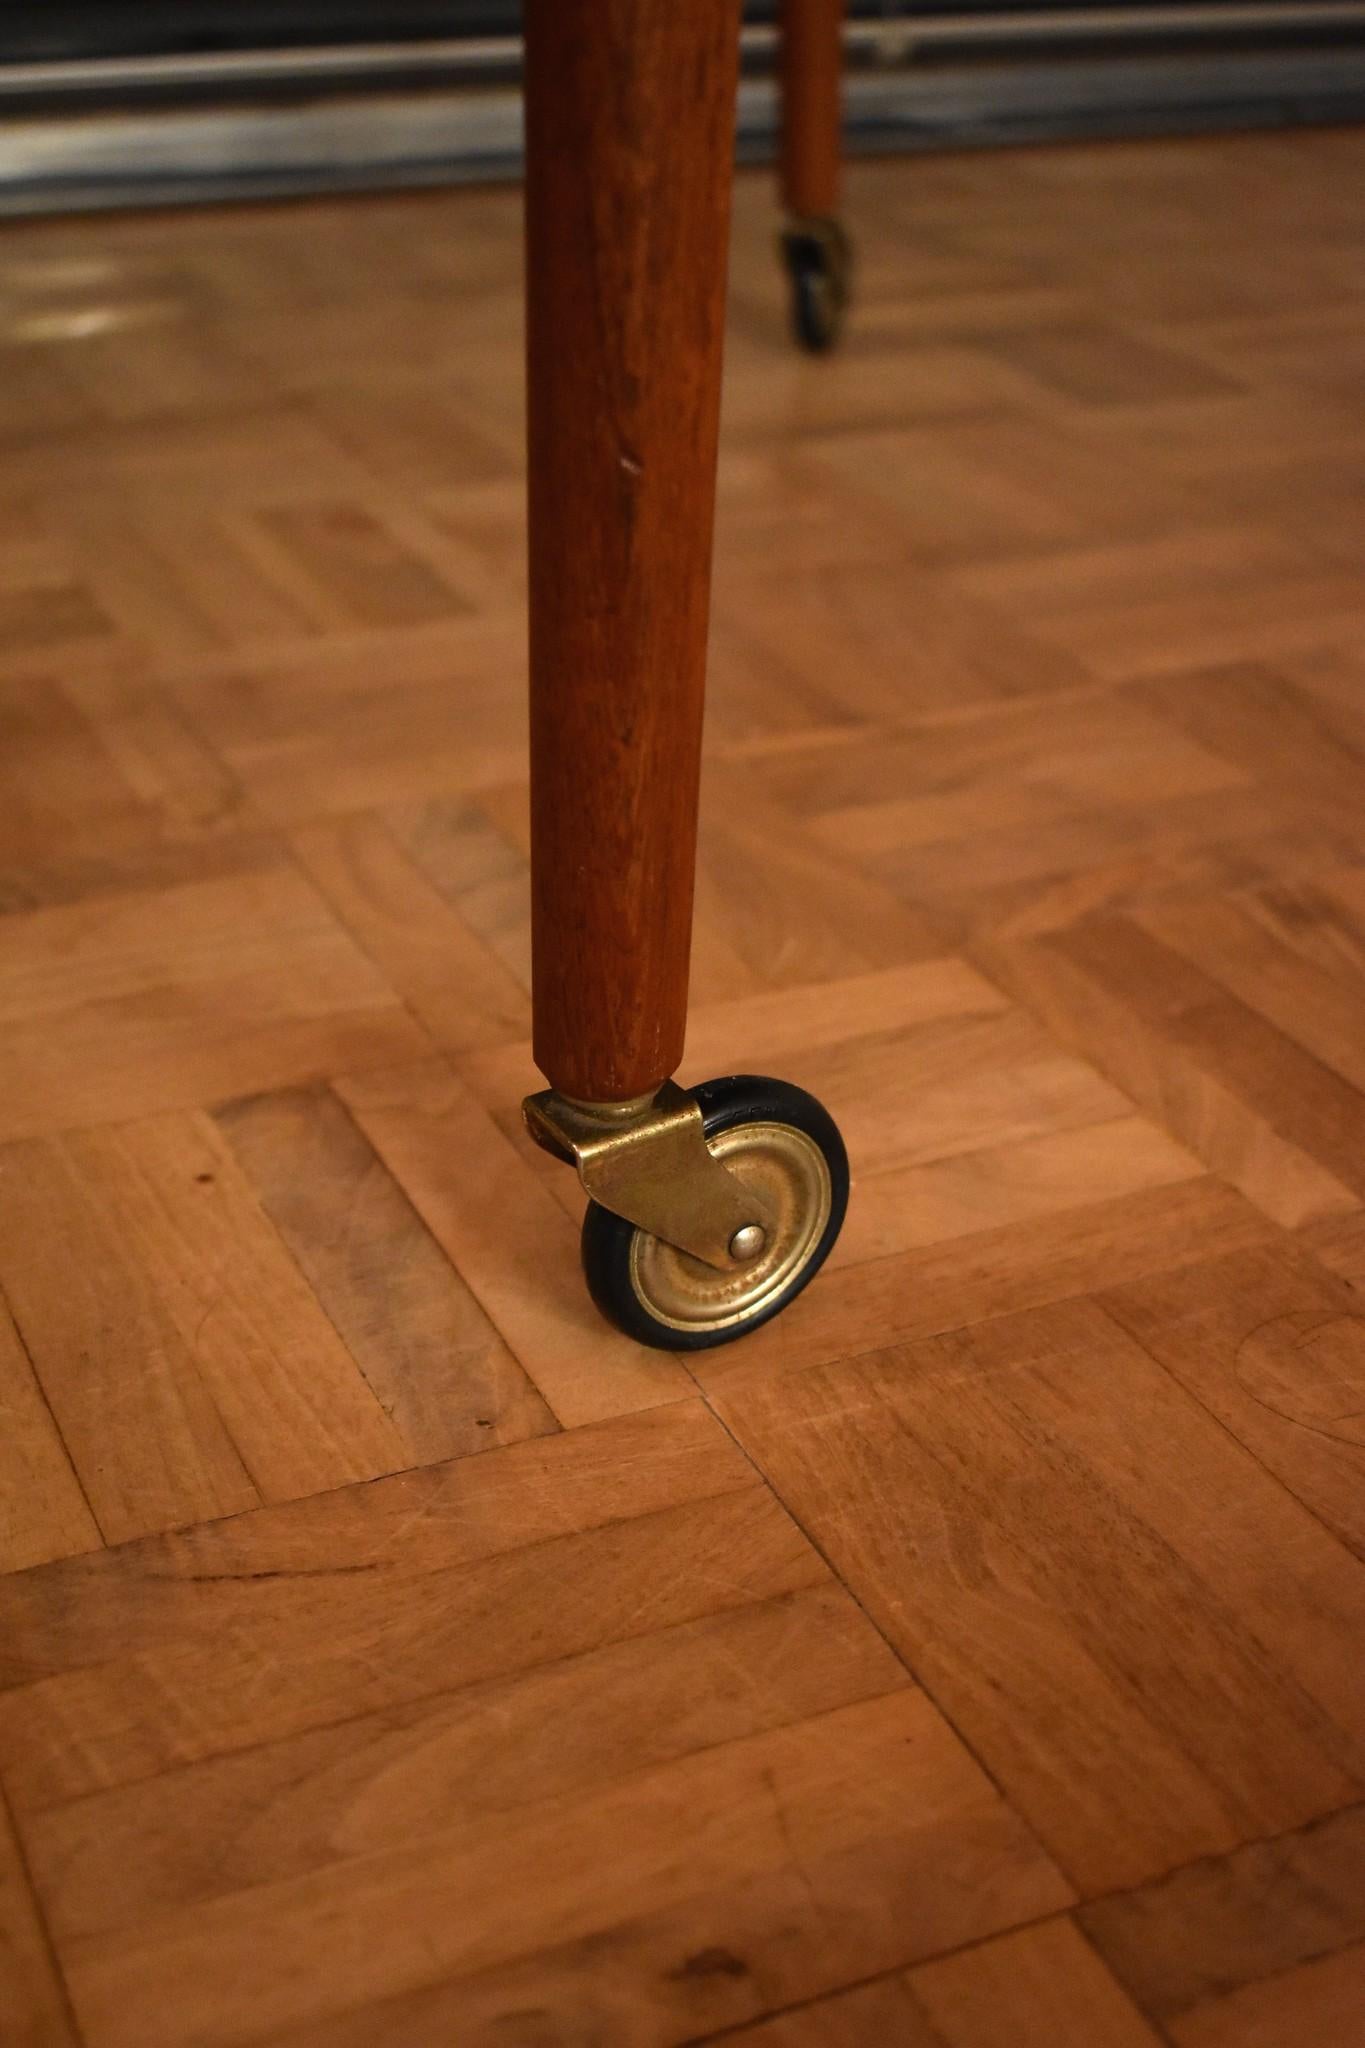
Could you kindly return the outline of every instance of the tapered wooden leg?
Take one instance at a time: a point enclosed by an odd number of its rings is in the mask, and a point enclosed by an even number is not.
[[[781,173],[782,198],[787,217],[782,246],[790,283],[793,333],[803,348],[825,351],[837,339],[847,302],[850,262],[849,244],[838,217],[841,182],[841,118],[842,0],[782,0],[780,23]]]
[[[740,10],[734,0],[526,0],[526,209],[534,1037],[536,1061],[554,1088],[583,1102],[620,1102],[656,1089],[681,1058],[686,1014]]]
[[[782,0],[780,19],[781,173],[782,200],[788,213],[800,219],[833,219],[839,208],[841,180],[841,84],[843,0]]]
[[[739,0],[526,0],[527,262],[534,1054],[551,1085],[522,1105],[531,1135],[576,1167],[588,1200],[581,1239],[585,1277],[598,1308],[635,1340],[682,1351],[729,1342],[779,1313],[818,1272],[842,1226],[850,1176],[841,1138],[826,1110],[801,1090],[762,1076],[729,1076],[685,1092],[669,1079],[683,1052],[694,870],[739,19]]]

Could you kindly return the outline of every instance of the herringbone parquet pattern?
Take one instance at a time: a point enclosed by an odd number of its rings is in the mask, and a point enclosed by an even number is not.
[[[596,1321],[576,1273],[574,1184],[519,1135],[528,1059],[518,195],[489,191],[9,227],[0,246],[0,1567],[0,2000],[21,2048],[677,2048],[722,2034],[746,2047],[1361,2048],[1365,2020],[1365,137],[1344,131],[911,159],[853,171],[858,305],[844,351],[812,364],[784,338],[767,180],[740,181],[689,1078],[757,1068],[812,1086],[842,1121],[856,1169],[850,1223],[830,1269],[785,1319],[697,1367],[637,1349]]]

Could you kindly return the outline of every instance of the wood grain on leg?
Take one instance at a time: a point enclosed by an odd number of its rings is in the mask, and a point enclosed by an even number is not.
[[[781,121],[780,164],[783,202],[792,215],[830,219],[838,212],[842,148],[841,99],[843,0],[783,0],[779,18]]]
[[[580,1100],[619,1100],[654,1090],[678,1066],[684,1038],[709,594],[738,29],[730,0],[698,0],[683,10],[647,0],[532,0],[526,18],[528,419],[533,877],[537,1062],[555,1087]]]

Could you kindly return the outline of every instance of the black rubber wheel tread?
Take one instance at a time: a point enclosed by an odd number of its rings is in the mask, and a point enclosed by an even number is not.
[[[694,1089],[708,1137],[746,1123],[775,1123],[792,1127],[809,1135],[824,1156],[831,1178],[831,1210],[825,1229],[811,1257],[782,1294],[747,1320],[715,1329],[681,1330],[655,1320],[630,1283],[630,1253],[637,1226],[589,1201],[582,1228],[581,1257],[589,1291],[600,1312],[627,1335],[654,1348],[678,1351],[700,1350],[736,1340],[780,1314],[816,1276],[837,1239],[844,1220],[849,1192],[849,1166],[843,1140],[833,1119],[817,1099],[793,1084],[764,1076],[736,1075],[715,1079]]]
[[[827,352],[839,338],[847,305],[849,260],[846,241],[840,232],[836,246],[814,234],[791,231],[784,240],[783,251],[791,289],[791,328],[797,343],[809,353]]]

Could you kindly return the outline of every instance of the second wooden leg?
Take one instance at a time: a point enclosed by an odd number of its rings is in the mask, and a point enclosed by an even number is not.
[[[839,211],[841,180],[841,94],[843,0],[782,0],[780,23],[781,142],[780,163],[782,198],[787,213],[798,218],[833,218]]]
[[[783,250],[791,286],[793,330],[799,343],[810,350],[825,350],[838,336],[847,299],[849,248],[839,216],[842,175],[842,54],[843,0],[782,0],[780,19],[780,164],[781,196],[786,215]]]

